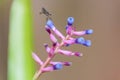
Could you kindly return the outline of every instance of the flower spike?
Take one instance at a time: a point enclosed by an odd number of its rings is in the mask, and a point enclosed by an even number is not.
[[[48,56],[45,62],[44,62],[34,53],[32,53],[33,59],[38,63],[41,65],[39,69],[36,73],[33,78],[33,80],[37,80],[38,78],[42,73],[49,72],[57,70],[61,70],[64,66],[71,66],[72,64],[71,62],[67,62],[57,61],[59,62],[52,61],[55,55],[60,54],[68,56],[75,56],[79,57],[83,56],[83,54],[79,52],[75,52],[67,50],[62,49],[62,47],[67,47],[65,46],[69,47],[69,45],[78,44],[80,44],[87,47],[90,47],[92,43],[91,40],[87,40],[82,37],[82,36],[92,34],[93,32],[93,30],[91,29],[89,29],[81,31],[76,31],[75,27],[73,27],[74,19],[73,17],[68,17],[67,21],[66,32],[67,35],[65,36],[56,28],[52,20],[49,18],[46,23],[45,28],[49,35],[50,39],[52,43],[52,46],[50,47],[49,48],[48,44],[44,44],[45,49],[48,54]],[[57,36],[61,39],[60,43],[57,38],[57,37],[54,36]]]

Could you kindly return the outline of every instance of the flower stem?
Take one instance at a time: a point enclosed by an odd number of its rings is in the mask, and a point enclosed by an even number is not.
[[[64,40],[65,40],[69,39],[70,35],[67,35],[65,39],[61,41],[60,45],[55,48],[54,56],[53,54],[50,58],[48,55],[48,57],[44,63],[40,68],[38,72],[37,71],[33,78],[33,80],[37,80],[42,74],[42,69],[46,67],[51,61],[57,53],[58,52],[58,48],[59,50],[64,44]]]

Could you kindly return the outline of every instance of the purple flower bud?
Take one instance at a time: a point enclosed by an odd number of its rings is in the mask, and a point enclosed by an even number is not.
[[[50,30],[51,28],[55,34],[62,39],[64,39],[65,38],[61,32],[55,28],[54,24],[53,24],[52,20],[48,20],[47,22],[46,31],[50,34],[51,33]]]
[[[44,44],[47,54],[48,52],[49,57],[53,56],[54,52],[55,48],[54,50],[55,47],[54,46],[51,48],[47,46],[49,45],[45,44]]]
[[[74,55],[79,57],[83,56],[83,54],[78,52],[77,53],[76,51]]]
[[[59,49],[58,52],[64,55],[71,56],[72,54],[72,52],[71,51],[63,50]]]
[[[49,46],[48,48],[48,44],[44,44],[44,46],[46,50],[47,53],[50,53],[50,49],[51,50]]]
[[[55,62],[51,61],[50,63],[51,65],[55,65],[59,63],[62,63],[60,62]]]
[[[69,66],[73,64],[70,62],[50,62],[51,65],[55,65],[59,63],[60,64],[64,65],[65,66]]]
[[[53,30],[56,35],[62,39],[65,39],[64,35],[58,30],[56,28],[54,29]]]
[[[59,70],[63,68],[63,65],[60,63],[56,63],[58,64],[53,65],[54,70]]]
[[[50,38],[53,43],[56,43],[57,41],[57,40],[53,34],[51,34],[53,33],[49,34]]]
[[[50,50],[49,55],[49,57],[52,57],[54,54],[55,48],[53,46]]]
[[[50,72],[56,70],[61,70],[63,68],[63,64],[59,63],[56,64],[42,69],[42,72]]]
[[[70,45],[75,43],[75,39],[71,39],[69,40],[65,40],[64,42],[65,44],[69,44]]]
[[[72,35],[73,29],[73,27],[69,26],[67,26],[66,32],[68,35]]]
[[[72,34],[76,36],[82,36],[86,34],[86,31],[73,31]]]
[[[92,34],[93,32],[93,30],[92,29],[88,29],[87,31],[86,29],[86,34]]]
[[[57,40],[54,35],[53,35],[48,27],[46,27],[46,31],[49,33],[50,38],[53,43],[56,43],[57,41]]]
[[[62,63],[66,66],[71,66],[72,64],[72,62],[64,62]]]
[[[68,17],[67,21],[68,25],[71,25],[69,26],[73,25],[74,21],[74,18],[72,17]]]
[[[48,19],[47,23],[45,24],[51,29],[55,28],[54,24],[52,20]]]
[[[50,67],[43,68],[42,71],[43,72],[50,72],[54,70],[53,66],[48,66]]]
[[[77,38],[75,42],[78,44],[84,44],[85,43],[85,39],[82,37],[78,38]]]
[[[43,63],[39,57],[34,53],[32,53],[32,56],[35,61],[41,65],[43,65]]]
[[[63,50],[59,49],[58,52],[64,55],[69,56],[74,56],[72,55],[77,56],[79,57],[82,56],[82,53],[77,52],[73,52],[65,50]]]
[[[91,40],[85,40],[85,42],[86,43],[82,44],[88,47],[90,47],[92,43],[91,44]]]
[[[48,33],[50,34],[51,32],[49,27],[48,29],[47,25],[45,28]]]
[[[56,42],[57,43],[53,43],[53,46],[54,48],[60,44]]]

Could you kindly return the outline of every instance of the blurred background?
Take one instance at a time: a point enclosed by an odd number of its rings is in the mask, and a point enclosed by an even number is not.
[[[83,36],[87,39],[93,40],[92,41],[92,46],[90,47],[86,47],[79,45],[74,45],[67,48],[65,48],[69,50],[83,52],[84,56],[80,58],[74,57],[68,57],[61,55],[57,55],[54,59],[54,61],[70,61],[74,64],[70,67],[66,67],[63,69],[59,71],[49,72],[51,73],[46,73],[40,77],[43,80],[61,80],[61,78],[64,80],[116,80],[120,80],[120,28],[120,0],[32,0],[32,7],[34,26],[34,43],[35,47],[34,52],[35,52],[39,55],[42,60],[46,60],[47,54],[43,46],[43,43],[47,43],[51,45],[48,35],[44,30],[44,26],[46,22],[46,17],[43,15],[38,14],[40,13],[42,7],[46,8],[51,14],[52,12],[52,18],[57,28],[64,34],[65,34],[65,29],[66,21],[69,16],[74,16],[75,20],[74,26],[76,26],[77,30],[93,29],[95,34]],[[7,53],[8,48],[8,44],[9,26],[9,17],[12,0],[0,0],[0,80],[7,80],[7,59],[8,51]],[[39,65],[35,64],[37,65],[36,69],[38,69]]]

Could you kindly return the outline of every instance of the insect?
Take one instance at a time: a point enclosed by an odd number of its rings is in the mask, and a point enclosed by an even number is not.
[[[52,18],[51,17],[52,14],[48,12],[45,8],[42,8],[40,14],[44,14],[47,18],[47,20]]]

